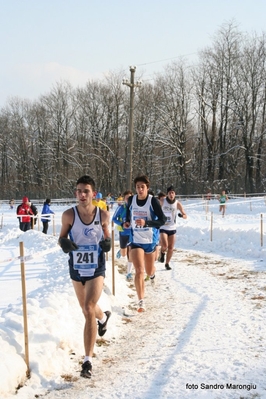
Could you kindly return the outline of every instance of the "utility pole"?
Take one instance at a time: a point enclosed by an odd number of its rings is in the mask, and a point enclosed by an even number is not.
[[[134,120],[134,114],[133,116],[134,108],[134,88],[136,87],[140,87],[142,82],[138,82],[134,83],[134,79],[136,68],[136,66],[130,66],[130,83],[127,79],[123,79],[122,83],[130,88],[130,103],[129,122],[128,143],[128,147],[127,170],[127,189],[132,189],[132,180],[133,158],[133,150],[134,136],[133,132]]]

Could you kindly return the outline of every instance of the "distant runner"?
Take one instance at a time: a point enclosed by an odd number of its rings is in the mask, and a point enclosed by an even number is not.
[[[158,259],[159,262],[164,263],[166,253],[166,261],[165,266],[166,270],[171,270],[170,263],[172,256],[175,243],[176,233],[176,219],[177,215],[185,219],[187,218],[187,216],[180,201],[176,200],[176,195],[174,187],[172,185],[167,188],[167,196],[160,201],[163,211],[167,219],[166,223],[160,227],[160,242],[161,248],[160,255]]]

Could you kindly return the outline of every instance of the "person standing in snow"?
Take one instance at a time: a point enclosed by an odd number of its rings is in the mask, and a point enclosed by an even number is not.
[[[31,229],[31,216],[33,216],[33,211],[31,210],[29,201],[28,197],[24,196],[22,200],[22,204],[20,204],[17,208],[17,214],[19,221],[19,229],[25,232]]]
[[[10,209],[13,209],[14,207],[15,201],[16,200],[12,199],[9,201]]]
[[[138,297],[138,303],[137,312],[145,312],[144,297],[145,286],[144,275],[145,270],[150,279],[152,286],[155,286],[155,253],[158,242],[158,229],[165,223],[166,219],[159,202],[155,196],[149,194],[150,183],[148,177],[144,175],[135,178],[134,183],[137,194],[128,198],[126,222],[122,225],[125,229],[131,227],[130,250],[130,254],[135,270],[135,285]]]
[[[32,203],[30,199],[29,200],[29,204],[34,216],[36,217],[32,218],[31,219],[31,229],[34,229],[34,227],[37,221],[38,210],[36,206]]]
[[[54,213],[50,208],[51,201],[48,197],[48,199],[46,199],[43,206],[42,212],[43,218],[42,216],[41,220],[43,224],[43,231],[41,231],[45,234],[47,234],[49,224],[50,220],[50,214],[54,214]]]
[[[59,244],[64,252],[69,254],[69,270],[75,292],[85,318],[84,339],[84,343],[85,355],[80,375],[85,378],[91,378],[92,372],[92,361],[94,346],[96,341],[97,331],[96,318],[98,321],[98,332],[99,336],[103,336],[107,330],[107,322],[111,315],[110,311],[103,312],[99,306],[98,302],[102,293],[106,267],[105,253],[110,251],[111,247],[111,241],[109,229],[110,214],[91,203],[95,195],[95,182],[90,176],[84,175],[77,180],[76,187],[76,197],[78,201],[78,205],[73,208],[67,209],[62,215],[62,224],[59,239]]]
[[[177,216],[187,219],[187,216],[180,201],[176,200],[176,195],[174,187],[172,185],[167,188],[167,196],[161,199],[160,202],[163,211],[167,219],[166,223],[160,227],[160,241],[161,249],[158,261],[164,263],[166,253],[166,261],[165,266],[166,270],[171,270],[170,263],[172,256],[174,248],[176,235],[176,220]]]

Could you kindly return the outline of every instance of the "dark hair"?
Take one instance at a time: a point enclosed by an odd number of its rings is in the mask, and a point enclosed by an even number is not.
[[[45,204],[50,204],[51,202],[52,201],[48,198],[47,198],[44,203]]]
[[[83,175],[85,176],[82,176],[77,180],[76,185],[81,184],[90,185],[93,191],[95,191],[95,183],[93,179],[88,175]]]
[[[160,191],[162,192],[159,192],[157,196],[158,198],[159,199],[160,199],[167,196],[164,192]]]
[[[167,189],[167,193],[171,192],[169,191],[174,191],[175,192],[174,186],[172,185],[170,185]]]
[[[126,197],[124,196],[131,194],[129,195],[133,195],[133,192],[131,190],[127,190],[123,193],[123,197]]]
[[[142,182],[146,184],[147,188],[149,188],[150,184],[149,178],[145,175],[141,175],[137,176],[134,180],[134,186],[135,184],[135,187],[138,182]]]

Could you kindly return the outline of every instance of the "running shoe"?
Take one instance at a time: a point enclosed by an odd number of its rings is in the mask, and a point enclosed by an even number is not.
[[[166,270],[171,270],[172,269],[168,263],[166,263],[165,266]]]
[[[107,324],[109,317],[110,319],[111,313],[112,312],[108,311],[103,312],[105,313],[107,317],[105,322],[103,324],[98,321],[98,335],[101,337],[106,333],[107,329]]]
[[[151,276],[147,275],[146,276],[144,280],[145,281],[149,281],[150,277]]]
[[[119,249],[118,252],[116,254],[116,258],[119,259],[121,258],[121,252]]]
[[[165,257],[165,253],[162,253],[160,250],[160,254],[158,258],[158,262],[164,263]]]
[[[150,279],[151,285],[154,289],[155,287],[155,275],[151,276],[150,275]]]
[[[128,273],[126,276],[126,280],[128,281],[132,281],[133,280],[132,273]]]
[[[80,371],[80,376],[86,378],[91,378],[92,372],[92,365],[90,361],[87,361],[83,363],[81,373]]]
[[[144,300],[142,299],[143,300],[139,300],[138,305],[137,311],[140,313],[145,311]]]

